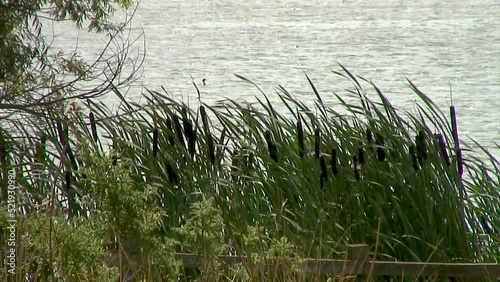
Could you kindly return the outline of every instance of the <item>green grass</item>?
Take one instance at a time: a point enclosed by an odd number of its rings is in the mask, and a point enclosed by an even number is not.
[[[136,276],[146,280],[156,280],[176,269],[184,277],[200,276],[207,281],[229,277],[230,273],[218,269],[218,264],[207,264],[202,272],[191,270],[181,271],[169,254],[174,251],[193,252],[215,260],[215,254],[259,254],[264,257],[275,247],[280,257],[343,258],[347,243],[368,243],[377,259],[406,261],[487,262],[498,261],[500,214],[499,161],[479,144],[481,158],[469,153],[469,147],[452,138],[456,131],[448,117],[423,93],[408,80],[409,87],[419,100],[413,112],[395,109],[377,86],[343,68],[335,74],[353,82],[349,97],[333,93],[342,109],[327,108],[311,80],[307,77],[316,98],[315,107],[310,108],[280,87],[277,94],[281,105],[272,104],[264,93],[254,104],[240,103],[227,99],[215,104],[205,104],[201,99],[197,108],[191,108],[163,92],[148,90],[147,104],[137,104],[126,100],[119,92],[114,93],[121,101],[120,111],[114,114],[102,103],[90,101],[91,119],[88,114],[62,115],[38,123],[38,137],[18,139],[2,130],[9,161],[2,164],[3,176],[9,167],[15,167],[23,190],[18,199],[25,208],[18,215],[30,223],[22,226],[19,235],[31,238],[21,244],[26,251],[19,271],[39,271],[46,266],[45,279],[56,279],[53,273],[71,279],[91,280],[95,272],[62,272],[62,254],[77,243],[57,240],[59,245],[46,253],[35,251],[43,242],[52,244],[53,236],[72,226],[84,239],[90,234],[101,241],[91,250],[79,250],[100,256],[116,251],[123,260],[112,266],[93,265],[78,257],[73,260],[98,271],[95,275],[126,276],[123,269],[132,269]],[[263,273],[249,267],[233,270],[237,277],[266,280]],[[327,277],[302,275],[272,278],[276,281],[300,280]],[[39,216],[48,216],[53,225],[49,231]],[[206,212],[195,212],[204,199],[212,204],[201,208]],[[37,223],[47,234],[32,233]],[[376,93],[368,98],[365,88]],[[463,158],[456,157],[463,151]]]

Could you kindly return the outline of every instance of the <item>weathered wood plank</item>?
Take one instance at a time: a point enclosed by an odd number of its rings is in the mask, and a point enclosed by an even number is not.
[[[391,276],[400,276],[463,277],[486,277],[495,278],[500,277],[500,264],[496,263],[437,263],[431,262],[427,263],[419,262],[368,261],[361,267],[356,264],[356,261],[344,260],[318,259],[307,259],[303,267],[304,271],[312,273],[320,273],[340,275],[361,275],[365,276],[369,275],[376,276],[386,275]],[[182,261],[185,267],[197,267],[201,265],[199,258],[192,254],[186,254],[180,253],[175,255],[177,259]],[[244,256],[220,256],[219,258],[224,264],[226,268],[239,263],[245,263],[248,259]]]

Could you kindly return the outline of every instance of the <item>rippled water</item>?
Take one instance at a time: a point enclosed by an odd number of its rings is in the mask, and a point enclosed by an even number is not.
[[[457,108],[459,127],[462,138],[469,136],[490,148],[500,139],[500,0],[436,1],[427,0],[405,1],[388,0],[380,1],[343,0],[325,1],[248,1],[142,0],[133,22],[133,35],[144,30],[147,53],[143,76],[137,83],[158,91],[162,84],[172,95],[184,98],[196,96],[191,80],[191,75],[199,85],[204,77],[208,85],[201,87],[204,102],[209,102],[228,97],[238,100],[252,100],[259,92],[233,75],[238,73],[254,81],[267,93],[272,94],[278,85],[282,85],[300,99],[308,101],[315,99],[303,73],[310,76],[329,106],[337,105],[331,91],[341,92],[347,85],[330,71],[339,69],[339,62],[355,73],[374,81],[396,106],[411,109],[410,103],[416,96],[412,95],[405,81],[406,76],[446,110],[450,103],[450,83],[453,91],[453,102]],[[104,43],[82,32],[62,35],[58,44],[73,47],[78,35],[81,47],[91,50]],[[127,96],[132,99],[140,99],[140,92],[136,89]],[[494,154],[500,157],[500,151],[495,149]]]

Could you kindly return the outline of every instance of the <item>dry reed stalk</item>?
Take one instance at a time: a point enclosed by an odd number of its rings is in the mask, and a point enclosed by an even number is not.
[[[382,135],[378,134],[376,135],[377,153],[377,159],[380,161],[385,161],[386,157],[385,153],[382,147],[383,145],[384,147],[384,139]]]
[[[91,132],[94,142],[98,142],[98,137],[96,125],[96,122],[94,114],[91,110],[89,114],[89,116],[88,114],[91,130]]]
[[[338,171],[337,166],[337,158],[336,151],[337,150],[333,149],[331,151],[331,165],[332,173],[333,175],[337,175]]]
[[[297,124],[297,136],[299,148],[299,154],[300,158],[303,158],[304,156],[305,150],[305,146],[304,133],[300,115],[299,113]]]
[[[441,154],[443,157],[448,167],[449,166],[451,165],[451,163],[446,147],[443,137],[441,134],[434,134],[435,138],[439,141],[438,142],[440,149]]]
[[[270,131],[268,129],[265,133],[265,139],[267,143],[270,158],[276,162],[278,162],[278,155],[277,148],[275,144],[272,139],[272,135]]]
[[[316,127],[314,135],[315,139],[315,157],[318,158],[320,157],[320,148],[321,136],[320,129]]]

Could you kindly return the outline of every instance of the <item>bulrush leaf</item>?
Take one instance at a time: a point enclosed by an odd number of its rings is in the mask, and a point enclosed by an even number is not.
[[[320,154],[320,142],[321,144],[320,129],[316,127],[314,135],[315,139],[315,157],[318,158],[319,158]]]

